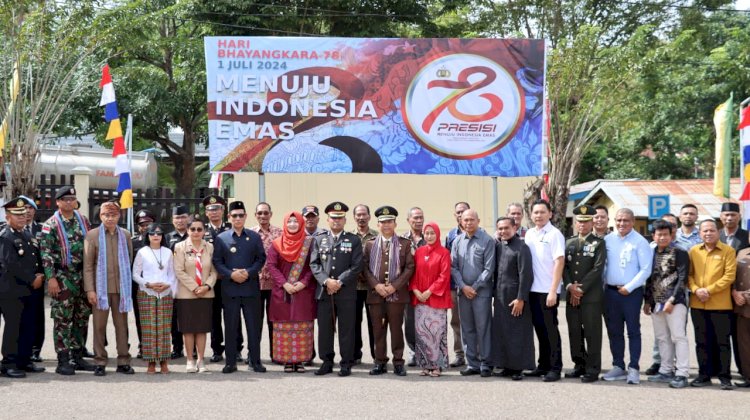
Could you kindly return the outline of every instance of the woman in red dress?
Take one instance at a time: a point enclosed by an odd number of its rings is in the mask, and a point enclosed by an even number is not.
[[[303,228],[304,219],[298,211],[285,214],[282,236],[274,241],[267,254],[266,267],[273,281],[273,286],[270,306],[269,317],[273,324],[273,361],[285,364],[284,372],[304,372],[303,363],[311,359],[313,348],[314,321],[316,316],[315,293],[316,285],[309,266],[310,253],[314,237],[307,237]]]
[[[448,356],[447,339],[447,309],[452,307],[450,288],[451,259],[449,251],[441,244],[439,226],[434,222],[428,222],[423,229],[423,235],[427,245],[417,249],[414,256],[415,264],[415,273],[411,280],[409,288],[412,293],[412,303],[415,307],[415,334],[416,342],[415,357],[419,366],[423,368],[421,375],[436,377],[440,376],[441,370],[447,367]]]

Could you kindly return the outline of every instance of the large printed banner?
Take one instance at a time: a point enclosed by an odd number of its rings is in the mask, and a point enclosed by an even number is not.
[[[389,39],[258,37],[206,37],[205,42],[211,170],[217,172],[271,172],[457,174],[511,177],[540,175],[542,170],[545,69],[544,40],[458,39]]]

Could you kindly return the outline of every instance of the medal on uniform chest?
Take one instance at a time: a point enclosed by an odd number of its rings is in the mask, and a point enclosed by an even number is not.
[[[246,237],[246,241],[249,241],[251,239],[248,237]]]
[[[230,252],[232,253],[236,253],[237,249],[235,246],[233,246],[230,248]]]
[[[22,256],[24,255],[24,251],[23,249],[19,249],[18,251],[18,255]]]
[[[321,256],[321,260],[324,261],[328,260],[327,259],[327,255],[323,254]]]

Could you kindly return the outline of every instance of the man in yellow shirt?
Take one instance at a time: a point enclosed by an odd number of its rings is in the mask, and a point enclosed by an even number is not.
[[[699,367],[699,376],[691,382],[691,386],[698,387],[711,385],[711,376],[718,376],[723,390],[733,389],[730,370],[731,358],[730,338],[732,310],[731,287],[735,280],[736,268],[735,250],[730,246],[720,242],[718,226],[714,219],[701,221],[699,228],[702,243],[693,247],[689,252],[690,264],[688,282],[691,293],[690,299],[691,315],[695,331],[696,351]],[[717,358],[715,352],[718,348],[718,365],[714,362]]]

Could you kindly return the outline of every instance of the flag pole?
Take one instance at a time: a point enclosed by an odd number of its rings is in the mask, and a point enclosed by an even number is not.
[[[132,127],[133,121],[132,114],[128,114],[127,122],[126,135],[126,140],[128,151],[128,168],[132,174]],[[134,206],[132,206],[126,210],[128,210],[127,215],[127,223],[126,227],[131,233],[135,233],[134,226],[134,220],[133,216]]]

